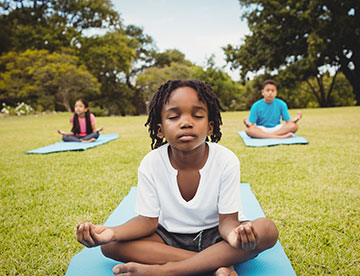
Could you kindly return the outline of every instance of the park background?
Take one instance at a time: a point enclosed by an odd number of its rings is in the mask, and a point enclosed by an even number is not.
[[[145,27],[126,23],[121,9],[123,1],[79,0],[4,1],[0,4],[0,94],[1,114],[0,126],[1,234],[1,275],[63,275],[72,256],[81,249],[74,236],[75,225],[82,219],[102,223],[136,182],[136,169],[141,159],[150,149],[150,139],[144,126],[149,100],[158,87],[168,79],[199,79],[211,85],[225,108],[222,144],[234,151],[242,163],[241,182],[249,182],[266,214],[276,222],[280,230],[280,240],[298,275],[356,275],[360,270],[359,192],[360,134],[359,114],[360,72],[359,68],[360,30],[359,1],[232,1],[239,20],[247,25],[248,30],[234,40],[225,41],[213,54],[207,52],[202,62],[179,50],[182,46],[167,49],[158,46]],[[245,148],[236,132],[244,127],[240,124],[253,102],[261,98],[261,82],[268,78],[274,78],[278,83],[279,97],[287,102],[293,117],[297,108],[305,113],[298,132],[311,142],[306,146],[285,146],[257,149]],[[58,141],[57,128],[70,128],[68,121],[75,101],[79,96],[89,101],[91,110],[107,133],[118,132],[121,138],[110,144],[84,152],[47,155],[42,156],[24,155],[25,151]],[[180,24],[191,18],[202,22],[201,18],[209,17],[220,25],[227,17],[215,18],[207,8],[220,1],[202,1],[196,5],[189,1],[182,1]],[[138,1],[155,6],[166,14],[175,14],[174,1]],[[174,31],[181,40],[191,40],[195,49],[199,42],[190,36]],[[138,10],[149,16],[147,6],[139,4]],[[194,24],[195,37],[201,35]],[[161,13],[152,19],[161,18]]]

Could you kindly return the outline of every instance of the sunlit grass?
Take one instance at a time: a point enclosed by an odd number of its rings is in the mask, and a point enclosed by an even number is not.
[[[73,255],[80,251],[82,247],[75,239],[75,226],[79,220],[88,220],[102,224],[137,180],[137,168],[142,158],[150,149],[150,139],[144,126],[145,116],[133,117],[99,117],[97,126],[103,125],[106,133],[120,133],[119,139],[99,147],[80,152],[67,152],[44,155],[27,155],[23,152],[59,141],[61,136],[56,133],[56,128],[69,129],[69,113],[34,117],[0,119],[0,171],[1,191],[0,234],[1,252],[0,275],[63,275]],[[243,129],[242,119],[248,112],[223,113],[224,122],[222,144],[234,151],[241,161],[241,182],[249,182],[266,215],[276,222],[280,231],[280,241],[298,275],[356,275],[360,270],[360,111],[359,107],[325,109],[305,109],[298,134],[309,140],[309,145],[299,145],[256,148],[245,147],[237,132]],[[292,109],[291,115],[296,115]]]

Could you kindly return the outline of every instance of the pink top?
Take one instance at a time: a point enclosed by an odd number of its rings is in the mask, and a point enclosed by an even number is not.
[[[80,136],[85,136],[87,135],[86,128],[86,119],[87,118],[83,117],[84,118],[78,117],[80,128],[80,133],[75,135]],[[93,126],[96,122],[95,116],[92,114],[90,114],[90,118],[91,126]],[[70,120],[70,123],[73,124],[74,115],[73,115]]]

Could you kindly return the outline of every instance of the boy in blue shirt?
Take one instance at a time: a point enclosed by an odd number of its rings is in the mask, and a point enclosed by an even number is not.
[[[249,119],[245,118],[244,123],[246,127],[245,133],[252,138],[286,138],[293,137],[295,132],[298,130],[298,123],[303,114],[299,111],[297,112],[297,116],[293,119],[290,117],[286,103],[281,100],[276,98],[277,94],[276,82],[273,80],[266,80],[263,84],[261,92],[264,98],[254,103],[251,108]],[[280,116],[285,123],[286,124],[280,124]]]

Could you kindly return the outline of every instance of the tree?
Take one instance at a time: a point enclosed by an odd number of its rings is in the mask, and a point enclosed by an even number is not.
[[[190,71],[192,64],[191,62],[185,59],[185,55],[177,49],[169,49],[162,52],[156,52],[154,47],[149,53],[149,58],[147,63],[141,68],[142,72],[136,77],[136,84],[133,88],[135,92],[134,97],[134,104],[137,108],[137,114],[146,113],[148,105],[153,95],[163,83],[170,79],[186,79],[190,78]]]
[[[228,74],[224,72],[220,69],[215,66],[214,57],[215,56],[211,56],[207,62],[207,66],[205,69],[199,66],[193,67],[191,78],[198,79],[210,85],[215,93],[219,99],[221,104],[225,110],[242,110],[247,109],[242,100],[244,90],[242,86],[238,83],[234,82]]]
[[[173,63],[182,64],[188,66],[192,66],[191,62],[185,59],[185,55],[183,53],[176,49],[168,49],[163,52],[157,53],[154,54],[154,59],[155,61],[154,66],[162,68],[162,67],[169,66]]]
[[[131,70],[131,66],[136,54],[134,49],[130,47],[131,41],[121,30],[118,30],[113,32],[109,32],[104,35],[85,38],[81,39],[80,56],[81,60],[101,84],[101,94],[98,98],[96,104],[106,109],[108,114],[131,114],[135,112],[131,102],[133,95],[133,91],[126,86],[126,73]]]
[[[90,99],[100,94],[100,85],[94,76],[89,73],[84,65],[78,66],[78,59],[77,57],[54,52],[47,57],[47,61],[42,67],[38,68],[34,72],[34,76],[37,86],[52,92],[56,104],[64,107],[66,111],[71,112],[76,99],[81,98]]]
[[[335,76],[331,76],[329,72],[322,75],[315,78],[311,78],[301,83],[298,89],[300,99],[306,97],[308,100],[305,107],[319,107],[319,97],[328,97],[327,102],[329,102],[331,106],[349,106],[354,105],[355,101],[350,84],[343,74],[341,72],[336,75],[336,82],[334,79]]]
[[[133,114],[137,115],[142,114],[146,112],[146,105],[141,94],[141,92],[135,85],[137,76],[147,68],[153,65],[154,61],[154,56],[156,52],[156,47],[154,42],[151,36],[147,35],[143,32],[143,29],[134,25],[128,25],[125,30],[125,33],[130,40],[129,46],[135,51],[135,57],[132,62],[130,69],[125,73],[126,79],[126,84],[128,89],[132,91],[132,98],[131,103],[135,110],[134,110]]]
[[[151,100],[151,99],[159,87],[164,83],[170,79],[180,79],[185,80],[190,78],[191,74],[191,67],[183,64],[172,62],[169,66],[165,65],[165,66],[161,68],[157,67],[150,67],[144,70],[142,74],[138,75],[136,83],[136,87],[143,100],[146,104],[147,107]]]
[[[76,42],[82,35],[82,31],[91,28],[100,28],[119,27],[121,24],[119,16],[117,12],[113,10],[110,0],[8,0],[2,0],[0,7],[0,25],[1,29],[0,36],[2,43],[0,50],[0,54],[9,50],[22,51],[29,48],[42,49],[47,49],[53,52],[61,47],[76,46]]]
[[[251,34],[246,37],[243,45],[236,47],[229,45],[224,49],[226,55],[233,68],[241,68],[241,74],[244,80],[248,72],[258,72],[262,70],[268,73],[274,73],[286,69],[291,65],[295,67],[301,67],[299,77],[301,81],[324,74],[324,66],[335,68],[345,75],[352,87],[358,106],[360,102],[360,14],[360,2],[356,0],[333,0],[325,1],[317,0],[311,1],[303,0],[299,1],[295,0],[278,1],[272,0],[267,1],[259,0],[239,0],[242,7],[246,7],[242,15],[247,21]]]
[[[70,111],[76,97],[81,97],[90,98],[95,94],[99,93],[99,85],[95,78],[88,72],[84,66],[78,66],[78,57],[65,53],[59,53],[55,52],[51,54],[45,50],[27,50],[21,53],[10,52],[0,57],[0,66],[3,70],[0,73],[0,100],[10,105],[15,105],[16,102],[26,102],[33,106],[38,110],[54,110],[60,108]]]

